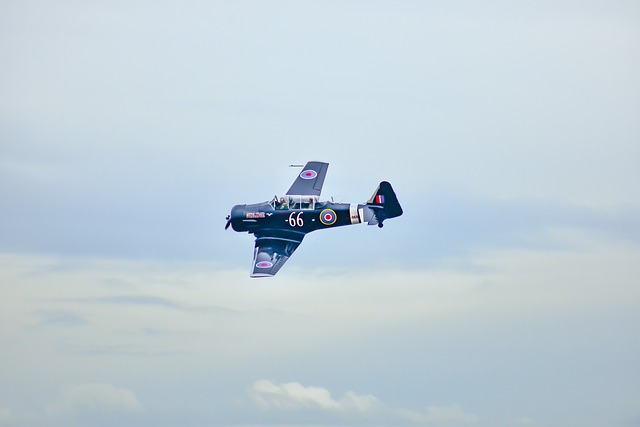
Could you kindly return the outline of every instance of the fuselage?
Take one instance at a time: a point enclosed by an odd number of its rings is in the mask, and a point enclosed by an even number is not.
[[[236,231],[254,233],[264,231],[276,231],[297,234],[305,234],[316,230],[360,223],[364,222],[365,210],[369,209],[366,205],[360,204],[337,203],[325,201],[321,202],[311,198],[307,200],[301,199],[302,203],[280,203],[277,198],[270,202],[251,204],[237,205],[232,208],[230,220],[232,228]]]

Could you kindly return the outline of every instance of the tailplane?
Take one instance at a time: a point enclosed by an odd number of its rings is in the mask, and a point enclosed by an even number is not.
[[[370,208],[374,216],[367,221],[371,225],[376,224],[381,228],[385,219],[401,216],[403,212],[396,195],[390,183],[383,180],[379,185],[373,195],[365,205]]]

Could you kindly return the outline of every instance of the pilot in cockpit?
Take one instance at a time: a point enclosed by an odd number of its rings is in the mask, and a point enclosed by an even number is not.
[[[312,208],[312,202],[313,204],[312,198],[307,198],[306,201],[302,202],[302,209],[308,209]]]
[[[283,210],[288,209],[288,204],[284,197],[281,197],[280,200],[280,202],[277,208]]]

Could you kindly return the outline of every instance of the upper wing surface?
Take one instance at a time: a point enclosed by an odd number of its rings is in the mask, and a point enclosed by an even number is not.
[[[289,195],[311,195],[318,196],[320,195],[329,164],[327,163],[311,161],[307,163],[286,194]]]
[[[289,258],[297,248],[301,242],[304,235],[300,235],[299,238],[288,238],[272,236],[257,236],[255,244],[251,277],[267,277],[274,276]]]

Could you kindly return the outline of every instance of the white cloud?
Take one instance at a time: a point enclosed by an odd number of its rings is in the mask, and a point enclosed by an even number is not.
[[[94,383],[82,384],[67,387],[53,403],[46,408],[47,414],[51,416],[72,415],[82,411],[97,412],[117,412],[142,411],[143,407],[137,398],[134,392],[128,389],[116,387],[110,384]]]
[[[45,408],[54,422],[72,419],[106,419],[105,415],[137,420],[154,416],[154,410],[171,401],[186,415],[198,404],[200,417],[225,414],[225,425],[268,417],[275,422],[291,423],[322,419],[337,423],[393,425],[476,425],[507,426],[532,424],[509,410],[535,400],[525,415],[536,421],[560,404],[547,396],[549,378],[556,378],[557,395],[572,396],[576,390],[593,390],[576,400],[571,410],[608,396],[617,413],[633,412],[619,396],[634,391],[630,379],[637,345],[627,327],[638,318],[637,248],[586,239],[575,242],[581,251],[516,251],[481,253],[474,260],[474,268],[442,270],[435,269],[309,274],[297,266],[272,281],[251,281],[244,270],[219,270],[215,264],[101,260],[9,255],[0,256],[1,288],[0,335],[7,344],[2,361],[13,367],[0,388],[15,400],[0,403],[12,409],[13,425],[34,408]],[[293,370],[307,378],[303,384],[260,380],[251,389],[253,412],[224,403],[231,387],[263,378],[290,378]],[[91,385],[98,364],[103,383],[119,385],[123,367],[137,373],[135,393],[111,386]],[[181,378],[184,391],[156,390],[157,372]],[[72,314],[86,323],[42,322],[44,315]],[[351,392],[330,387],[357,370],[361,374],[350,377]],[[385,369],[394,374],[395,385],[375,374]],[[508,402],[498,406],[489,396],[503,393]],[[86,384],[68,388],[53,402],[50,398],[66,384]],[[442,391],[438,398],[415,396],[422,391]],[[333,368],[318,375],[318,362]],[[203,387],[223,397],[202,396]],[[130,409],[142,407],[137,397],[144,397],[144,413]],[[588,377],[595,369],[602,372],[601,379]],[[244,388],[233,393],[248,400]],[[398,391],[390,401],[389,386]],[[186,425],[203,425],[199,418]],[[38,387],[39,395],[28,393]]]
[[[362,395],[349,390],[341,400],[333,398],[330,391],[321,387],[305,386],[296,382],[278,384],[268,380],[259,380],[254,383],[250,390],[250,394],[253,399],[263,410],[305,410],[314,409],[336,414],[345,414],[369,419],[373,418],[405,423],[418,423],[453,426],[472,425],[478,420],[477,416],[464,412],[459,405],[440,406],[429,406],[424,413],[401,408],[396,408],[385,405],[377,398],[370,394]]]
[[[383,407],[380,401],[375,397],[371,395],[359,395],[351,391],[349,391],[341,401],[341,406],[346,409],[364,413]]]
[[[332,399],[330,393],[325,389],[313,387],[305,387],[298,383],[290,383],[277,385],[267,380],[261,380],[254,383],[251,390],[253,399],[262,407],[265,408],[273,407],[280,408],[292,408],[313,406],[325,409],[337,409],[338,403]]]

